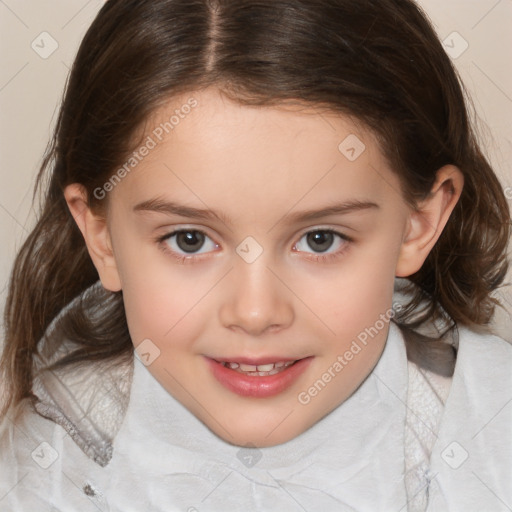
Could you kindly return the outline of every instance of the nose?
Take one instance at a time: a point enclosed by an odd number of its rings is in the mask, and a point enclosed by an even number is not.
[[[254,262],[249,264],[241,259],[235,263],[235,267],[230,274],[229,279],[225,284],[227,291],[219,312],[221,324],[225,327],[237,331],[242,331],[253,336],[258,336],[268,332],[276,332],[286,328],[293,322],[294,314],[290,291],[277,276],[278,272],[267,268],[267,261],[261,256]]]

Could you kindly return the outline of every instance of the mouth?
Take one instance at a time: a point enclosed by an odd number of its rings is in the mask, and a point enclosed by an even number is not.
[[[274,362],[269,358],[259,360],[239,359],[221,360],[205,357],[214,377],[227,389],[241,396],[263,398],[277,395],[290,387],[308,367],[314,356],[298,359],[290,359],[274,358]]]

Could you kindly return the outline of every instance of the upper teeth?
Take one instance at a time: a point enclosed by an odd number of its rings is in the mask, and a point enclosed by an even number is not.
[[[269,372],[275,369],[281,368],[289,366],[296,361],[289,361],[287,362],[281,362],[271,363],[259,365],[252,365],[240,363],[232,362],[224,362],[223,364],[228,367],[232,369],[238,369],[245,372]]]

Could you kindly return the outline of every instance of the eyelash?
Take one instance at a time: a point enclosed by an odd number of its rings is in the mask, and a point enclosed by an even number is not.
[[[200,233],[206,237],[211,238],[206,232],[199,229],[184,229],[182,228],[156,238],[155,241],[164,253],[168,254],[179,262],[185,264],[192,263],[205,257],[208,257],[208,253],[196,255],[192,254],[188,256],[178,254],[169,247],[166,241],[175,235],[186,232]],[[306,235],[318,232],[330,234],[337,236],[346,242],[341,250],[325,255],[318,253],[317,254],[309,253],[307,258],[316,262],[322,262],[326,263],[339,258],[343,256],[348,249],[348,244],[352,243],[354,240],[344,234],[328,228],[318,228],[305,232],[300,236],[299,241]],[[298,253],[303,251],[294,251]],[[219,245],[214,242],[217,247]]]

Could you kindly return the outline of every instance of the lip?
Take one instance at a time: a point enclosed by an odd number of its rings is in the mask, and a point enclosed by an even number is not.
[[[207,364],[208,363],[214,377],[227,389],[241,396],[263,398],[274,396],[284,391],[292,385],[307,368],[313,359],[313,355],[299,360],[282,371],[276,374],[267,376],[252,376],[246,375],[226,367],[220,362],[214,359],[206,357]],[[223,358],[222,361],[227,362],[235,362],[254,365],[263,364],[268,364],[272,362],[281,362],[294,361],[294,359],[286,358],[267,358],[253,359],[240,357],[232,360]]]

